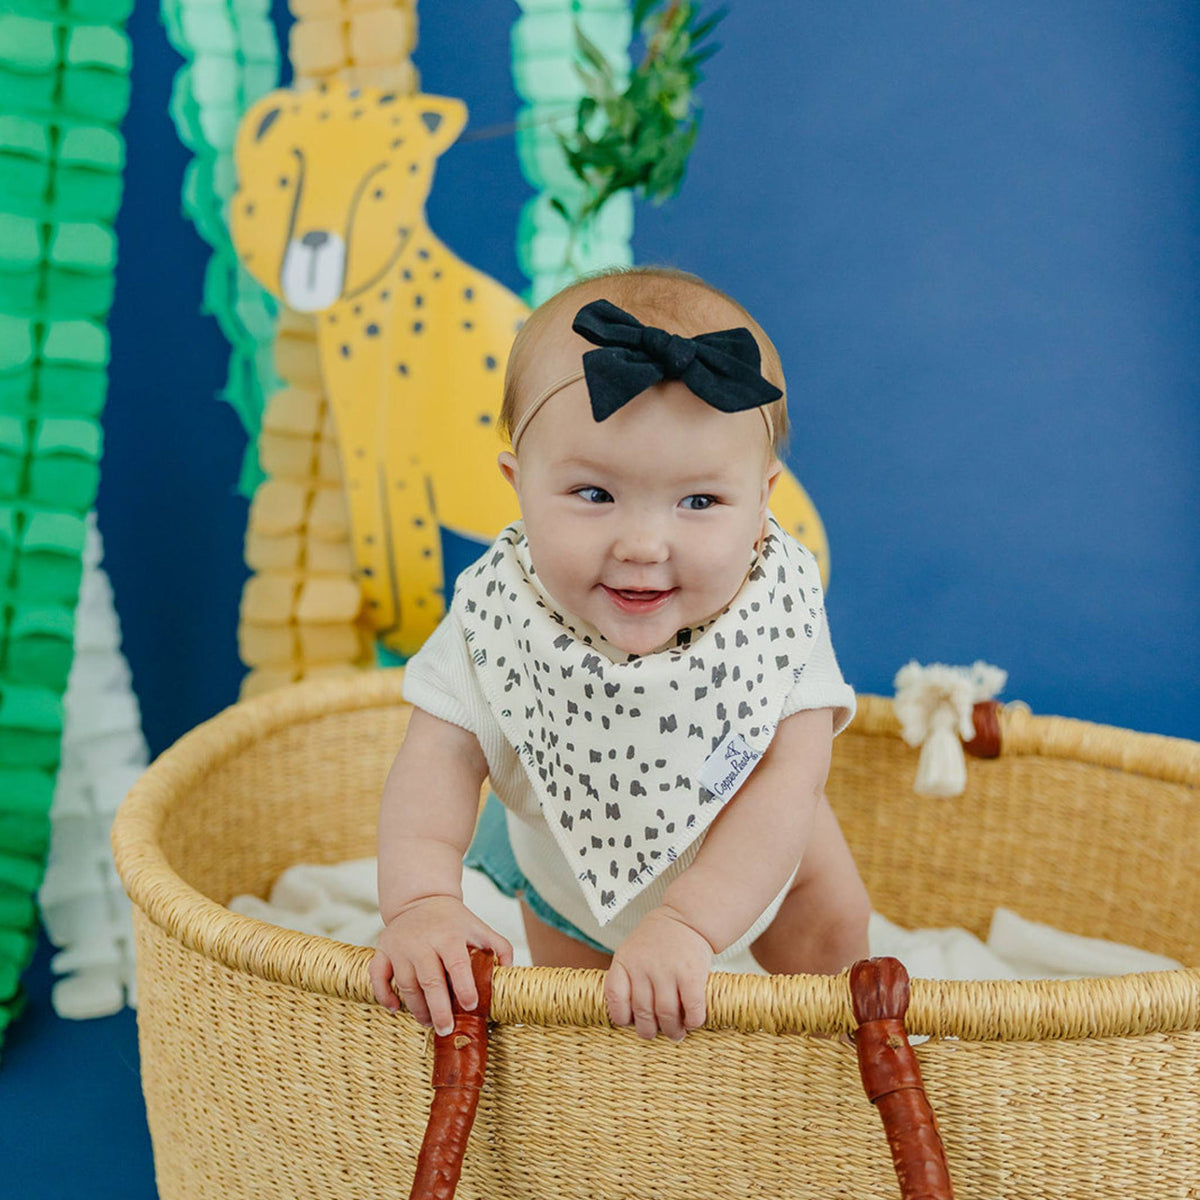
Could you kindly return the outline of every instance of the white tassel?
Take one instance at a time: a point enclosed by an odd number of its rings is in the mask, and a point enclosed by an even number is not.
[[[922,747],[914,787],[917,794],[945,797],[960,795],[966,787],[966,766],[962,743],[974,738],[973,708],[978,700],[989,699],[1002,689],[1007,679],[1006,672],[979,660],[970,669],[937,663],[925,666],[911,660],[895,677],[895,709],[906,743]]]

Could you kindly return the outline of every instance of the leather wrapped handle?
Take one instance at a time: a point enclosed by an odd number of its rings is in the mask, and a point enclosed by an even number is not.
[[[428,1122],[418,1159],[409,1200],[452,1200],[461,1173],[467,1142],[475,1118],[487,1060],[487,1023],[490,1010],[492,975],[495,959],[491,952],[470,947],[470,962],[479,1000],[475,1010],[464,1011],[451,990],[454,1027],[450,1035],[434,1035],[433,1098]]]
[[[967,753],[979,758],[991,758],[1000,757],[1002,750],[1002,734],[1000,722],[1001,704],[995,700],[975,702],[972,715],[974,730],[974,736],[970,741],[964,742],[964,749]]]
[[[953,1200],[953,1191],[943,1146],[933,1110],[926,1097],[917,1059],[909,1042],[904,1022],[909,1003],[909,978],[903,965],[895,958],[862,959],[850,968],[850,983],[854,1014],[858,1024],[855,1041],[861,1077],[867,1096],[881,1114],[903,1200]]]

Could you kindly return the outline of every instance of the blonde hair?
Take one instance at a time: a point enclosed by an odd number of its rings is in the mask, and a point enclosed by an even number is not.
[[[781,398],[765,406],[773,433],[771,451],[781,458],[787,444],[788,428],[786,384],[779,354],[773,342],[749,312],[732,297],[695,275],[666,265],[605,268],[588,274],[571,283],[533,310],[517,332],[507,361],[498,430],[509,439],[520,416],[525,380],[540,338],[567,309],[567,321],[575,317],[571,297],[580,290],[603,291],[605,297],[642,321],[688,338],[711,330],[711,322],[698,319],[693,301],[696,288],[722,300],[742,316],[758,344],[762,358],[761,369],[763,376],[785,393]],[[595,287],[599,281],[606,285],[602,290]]]

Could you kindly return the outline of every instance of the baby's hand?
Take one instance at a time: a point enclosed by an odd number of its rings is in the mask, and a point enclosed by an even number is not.
[[[687,1031],[701,1026],[705,1019],[705,987],[713,956],[713,948],[703,936],[686,924],[672,908],[661,906],[649,912],[616,951],[606,977],[604,993],[609,1016],[615,1025],[635,1025],[638,1035],[651,1040],[659,1029],[674,1041],[682,1041]]]
[[[382,933],[369,972],[374,996],[379,1003],[396,1012],[401,1005],[394,991],[398,991],[407,1009],[420,1024],[434,1027],[438,1034],[449,1034],[454,1027],[447,977],[463,1009],[473,1009],[479,1000],[468,957],[468,945],[495,951],[502,966],[513,964],[512,944],[472,914],[460,900],[450,896],[432,896],[413,901],[392,918]]]

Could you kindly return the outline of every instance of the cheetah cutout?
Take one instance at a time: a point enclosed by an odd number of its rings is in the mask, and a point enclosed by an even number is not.
[[[494,464],[500,446],[495,429],[509,348],[529,309],[519,297],[454,254],[429,230],[424,210],[437,158],[459,137],[468,115],[458,99],[422,94],[410,96],[331,83],[301,92],[280,89],[261,98],[243,117],[234,150],[239,185],[229,212],[233,240],[246,270],[293,311],[317,313],[317,338],[324,382],[332,405],[350,514],[352,547],[370,626],[388,649],[405,657],[417,650],[445,612],[445,585],[440,529],[486,544],[519,514],[515,496]],[[773,494],[772,509],[783,526],[810,547],[824,568],[827,553],[823,528],[809,498],[786,470]]]
[[[352,544],[370,623],[388,649],[407,656],[420,646],[443,614],[444,579],[440,527],[485,543],[519,514],[515,496],[494,464],[500,447],[495,429],[508,350],[529,309],[516,295],[456,256],[430,232],[423,213],[437,157],[457,138],[466,121],[466,107],[455,99],[424,95],[406,96],[333,84],[301,93],[277,90],[253,105],[242,122],[235,152],[240,187],[232,202],[230,227],[248,271],[293,310],[318,313],[317,338],[325,385],[332,404],[350,513]]]

